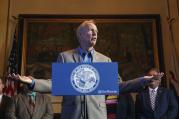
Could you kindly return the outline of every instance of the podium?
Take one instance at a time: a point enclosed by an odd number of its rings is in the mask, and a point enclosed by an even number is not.
[[[52,95],[60,96],[71,95],[77,95],[75,96],[82,95],[117,95],[119,94],[118,75],[118,64],[114,62],[110,63],[53,63],[52,66]]]
[[[117,63],[53,63],[52,66],[52,95],[61,96],[69,96],[67,95],[74,96],[80,96],[83,98],[81,103],[83,109],[82,113],[84,117],[84,119],[87,119],[87,106],[86,95],[112,95],[119,94],[118,75],[118,67]]]

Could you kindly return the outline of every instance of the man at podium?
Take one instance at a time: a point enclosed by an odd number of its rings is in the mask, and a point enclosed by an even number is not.
[[[65,63],[69,63],[98,62],[111,62],[110,58],[96,51],[95,51],[94,47],[96,43],[97,39],[98,30],[95,24],[92,20],[88,20],[90,21],[85,21],[81,24],[79,26],[76,31],[77,37],[79,42],[79,46],[75,49],[67,51],[60,53],[58,57],[57,62]],[[105,101],[105,95],[92,95],[88,96],[76,96],[65,96],[63,97],[62,108],[61,119],[107,119],[107,113]],[[52,84],[51,80],[38,80],[31,77],[22,76],[16,75],[16,77],[22,81],[22,82],[30,84],[33,90],[40,92],[51,92]],[[139,88],[144,86],[148,83],[153,80],[153,76],[149,77],[145,76],[145,77],[138,78],[128,82],[119,83],[121,93],[129,92],[131,91],[135,91]],[[86,107],[82,106],[84,102],[86,102]]]

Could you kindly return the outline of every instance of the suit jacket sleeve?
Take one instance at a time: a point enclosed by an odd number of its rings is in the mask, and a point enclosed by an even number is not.
[[[53,119],[53,110],[51,102],[50,97],[44,95],[46,99],[46,110],[45,114],[42,119]]]
[[[170,90],[168,92],[169,98],[169,102],[168,109],[167,113],[162,117],[164,118],[171,119],[175,119],[177,115],[178,111],[178,105],[175,97],[173,92]]]
[[[7,119],[17,119],[16,116],[15,101],[16,103],[15,98],[13,98],[13,99],[9,104],[6,111],[7,111],[6,116]]]
[[[42,79],[34,79],[35,83],[33,90],[38,92],[45,93],[50,93],[52,88],[52,83],[51,79],[46,79],[48,80]],[[64,60],[62,55],[61,53],[58,55],[57,62],[64,62]]]
[[[42,79],[34,79],[35,83],[34,89],[33,90],[38,92],[45,93],[50,93],[52,88],[52,83],[51,79],[46,79],[48,80]]]
[[[143,77],[139,77],[141,78],[138,78],[131,80],[123,82],[120,82],[119,85],[119,92],[122,93],[136,92],[139,91],[145,87],[150,81],[143,78]]]

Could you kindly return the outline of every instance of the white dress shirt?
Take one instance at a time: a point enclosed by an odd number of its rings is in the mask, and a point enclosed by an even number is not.
[[[0,102],[1,104],[2,96],[4,95],[0,94]]]
[[[149,87],[149,91],[150,97],[153,91],[154,91],[155,96],[157,93],[158,87],[154,88],[154,89]]]

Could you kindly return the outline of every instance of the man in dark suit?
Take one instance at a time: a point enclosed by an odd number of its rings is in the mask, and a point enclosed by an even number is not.
[[[175,97],[174,96],[173,92],[170,90],[165,88],[159,87],[161,80],[162,79],[156,79],[149,84],[148,88],[140,93],[139,94],[137,97],[136,102],[136,119],[175,119],[177,114],[178,108],[177,102]],[[159,71],[156,69],[151,69],[150,71],[149,69],[148,75],[153,75],[153,76],[157,75]]]
[[[2,78],[0,78],[0,119],[6,119],[5,116],[8,104],[12,101],[10,97],[3,95],[3,92],[4,84],[2,80]]]
[[[49,97],[43,94],[37,93],[29,90],[25,84],[21,89],[21,92],[13,98],[13,100],[8,107],[6,116],[7,118],[8,119],[53,119],[53,111],[50,99]]]
[[[77,37],[79,42],[79,46],[75,49],[67,51],[60,53],[58,57],[57,62],[67,63],[72,62],[70,63],[87,62],[111,62],[110,58],[98,52],[94,49],[95,44],[96,45],[98,30],[95,24],[92,20],[88,20],[90,21],[84,21],[77,29]],[[64,96],[63,99],[62,108],[61,119],[103,119],[107,119],[107,113],[105,101],[105,95],[89,95],[91,96],[86,96],[85,100],[84,100],[83,96]],[[30,84],[32,84],[35,91],[44,92],[50,92],[52,87],[52,85],[51,80],[43,80],[31,79],[30,77],[22,76],[17,76],[21,81]],[[146,79],[150,79],[153,77],[143,77],[132,81],[126,82],[120,82],[120,88],[121,92],[127,92],[135,90],[140,87],[144,86],[145,84],[149,82],[149,80],[144,80]],[[82,103],[85,101],[87,102],[86,111],[87,117],[85,118],[83,113]]]
[[[116,119],[135,119],[135,106],[134,101],[130,93],[126,93],[128,94],[121,94],[118,96],[117,111]]]

